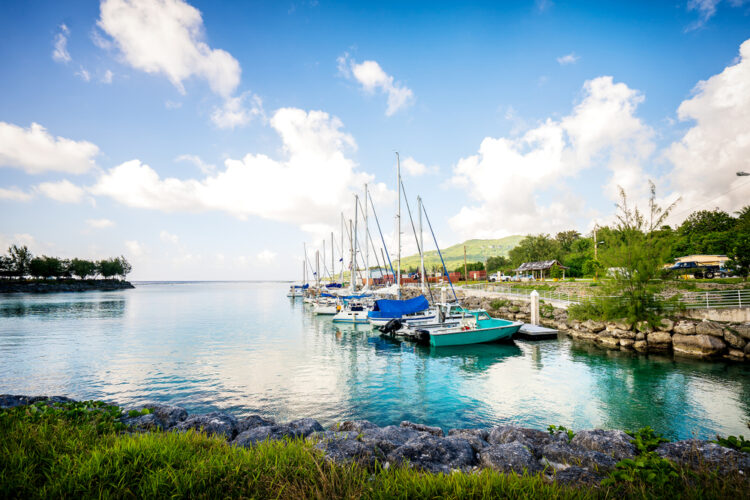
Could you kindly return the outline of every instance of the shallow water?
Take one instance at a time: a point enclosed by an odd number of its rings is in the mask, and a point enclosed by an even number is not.
[[[369,327],[335,326],[328,317],[314,317],[302,302],[285,298],[287,285],[276,283],[139,283],[133,291],[0,296],[0,393],[66,395],[78,399],[102,399],[126,405],[155,401],[182,405],[192,413],[223,409],[240,414],[258,413],[281,420],[313,416],[325,425],[345,419],[364,418],[383,426],[409,420],[450,428],[514,423],[544,429],[551,423],[577,429],[598,427],[628,429],[649,425],[671,438],[712,437],[716,434],[747,434],[750,420],[750,365],[679,360],[664,356],[643,356],[560,340],[451,347],[437,349],[383,339]]]

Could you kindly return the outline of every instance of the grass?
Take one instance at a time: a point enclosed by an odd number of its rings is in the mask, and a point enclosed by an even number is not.
[[[185,497],[194,498],[319,498],[323,499],[370,498],[563,498],[568,499],[632,497],[739,498],[746,492],[747,483],[741,478],[720,478],[710,472],[693,473],[679,469],[662,484],[653,485],[637,473],[632,480],[613,480],[611,485],[603,488],[578,488],[549,483],[539,476],[506,475],[488,471],[472,474],[433,475],[399,467],[368,469],[358,465],[331,464],[309,443],[298,440],[263,443],[251,449],[231,447],[222,439],[194,432],[126,434],[117,420],[119,409],[89,402],[49,409],[40,404],[0,411],[0,498],[101,498]]]

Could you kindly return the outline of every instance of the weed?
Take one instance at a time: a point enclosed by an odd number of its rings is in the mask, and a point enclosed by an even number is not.
[[[750,453],[750,440],[745,440],[744,436],[740,435],[739,437],[731,436],[726,437],[728,438],[722,438],[717,435],[717,439],[713,442],[722,446],[743,452]]]
[[[568,437],[569,443],[574,438],[575,434],[571,429],[567,429],[566,427],[562,426],[549,425],[548,428],[548,433],[549,431],[550,435],[554,435],[557,432],[562,431],[566,433]]]

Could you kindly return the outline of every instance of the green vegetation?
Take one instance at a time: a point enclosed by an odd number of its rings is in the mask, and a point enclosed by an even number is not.
[[[8,255],[0,255],[0,279],[22,279],[28,276],[33,278],[46,280],[51,278],[60,279],[70,278],[74,276],[83,279],[100,276],[106,279],[117,277],[125,278],[132,270],[132,266],[124,256],[94,261],[75,258],[71,260],[47,256],[34,257],[26,246],[12,245],[8,250]]]
[[[655,450],[661,443],[670,442],[651,428],[648,426],[635,431],[629,431],[628,434],[635,437],[631,442],[636,448],[639,454],[647,453]]]
[[[479,262],[483,263],[491,257],[507,256],[509,251],[525,237],[516,235],[498,239],[474,239],[442,249],[441,250],[447,269],[455,269],[460,266],[462,273],[464,260],[464,245],[466,248],[466,254],[467,262]],[[442,265],[436,250],[425,251],[425,267],[427,271],[435,271],[442,272]],[[402,269],[416,271],[420,263],[419,254],[407,257],[402,257],[401,265]]]
[[[746,492],[746,480],[741,475],[721,477],[708,470],[694,472],[639,457],[632,464],[625,460],[601,488],[577,487],[551,484],[538,476],[521,476],[484,471],[476,474],[434,475],[400,467],[383,468],[336,464],[326,461],[311,443],[295,440],[262,443],[250,449],[231,447],[223,439],[194,432],[124,433],[119,418],[121,409],[103,403],[89,402],[48,405],[44,402],[0,411],[0,498],[102,498],[186,497],[193,498],[407,498],[626,498],[742,498]]]
[[[508,305],[509,305],[509,301],[505,299],[495,299],[490,302],[490,308],[496,310],[497,310]]]
[[[636,437],[630,442],[636,447],[637,455],[634,459],[626,459],[619,462],[616,468],[602,484],[606,486],[622,483],[632,484],[636,483],[647,484],[657,488],[662,488],[666,485],[679,479],[680,475],[677,467],[670,461],[659,456],[654,451],[660,443],[669,442],[649,427],[645,427],[636,431],[632,431],[627,433]]]
[[[734,436],[729,436],[726,438],[722,438],[717,435],[717,439],[713,442],[722,446],[740,451],[747,453],[750,453],[750,440],[745,440],[744,436],[740,435],[739,438]]]
[[[568,438],[569,443],[575,437],[575,433],[570,429],[565,428],[567,427],[561,426],[549,425],[548,428],[548,433],[549,431],[550,435],[554,435],[557,432],[561,431],[566,433]]]

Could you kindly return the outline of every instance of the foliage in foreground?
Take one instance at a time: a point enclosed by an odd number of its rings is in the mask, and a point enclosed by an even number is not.
[[[677,468],[663,481],[655,483],[636,472],[630,481],[615,478],[602,488],[576,488],[547,483],[540,477],[505,475],[487,471],[475,474],[432,475],[398,467],[369,469],[355,465],[336,465],[326,461],[309,443],[298,441],[267,442],[250,449],[230,447],[221,439],[194,432],[134,434],[123,433],[119,421],[120,409],[99,403],[87,402],[60,405],[53,409],[41,404],[0,411],[0,498],[112,497],[123,498],[146,497],[364,498],[585,498],[640,497],[724,498],[743,495],[747,484],[740,478],[719,478],[709,472],[692,473]]]

